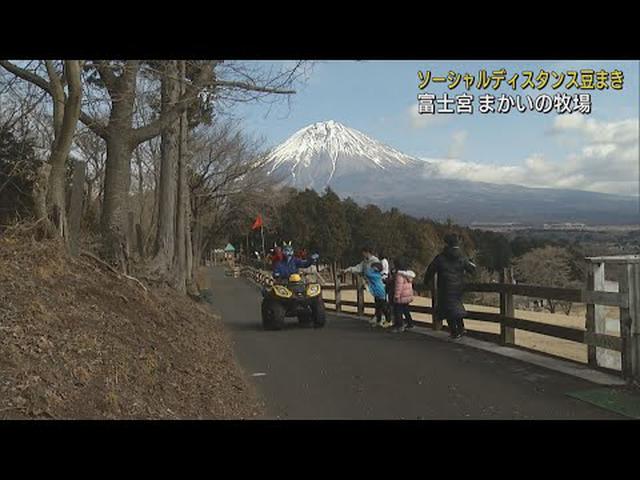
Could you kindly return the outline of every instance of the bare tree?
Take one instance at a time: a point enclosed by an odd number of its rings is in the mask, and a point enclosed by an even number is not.
[[[571,276],[571,264],[572,258],[570,254],[566,249],[560,247],[546,246],[548,247],[534,249],[519,257],[514,260],[515,271],[518,279],[531,284],[554,287],[566,288],[573,287],[575,283]],[[550,299],[546,299],[546,307],[550,313],[555,313],[558,307],[563,308],[564,312],[568,315],[571,309],[571,303]]]
[[[187,283],[190,278],[188,257],[191,249],[190,242],[190,231],[188,207],[189,203],[189,192],[187,187],[188,149],[187,144],[188,128],[186,110],[181,113],[178,123],[178,144],[176,188],[177,192],[176,211],[176,235],[175,239],[176,245],[173,266],[174,273],[173,278],[175,288],[181,291],[186,291],[188,287]],[[180,78],[179,89],[181,95],[185,92],[186,61],[178,61]]]
[[[74,135],[80,114],[82,95],[81,68],[81,62],[77,60],[65,60],[63,72],[59,73],[53,61],[49,60],[44,62],[46,69],[48,80],[34,71],[15,65],[8,61],[1,60],[0,65],[13,74],[39,87],[51,96],[53,103],[53,117],[54,137],[47,169],[40,173],[41,181],[40,185],[46,184],[46,201],[39,200],[35,202],[37,219],[46,218],[45,222],[49,230],[54,230],[64,238],[68,238],[66,217],[65,192],[65,183],[66,164],[72,145]],[[40,189],[40,195],[45,193]]]
[[[163,68],[156,68],[153,63],[131,60],[123,62],[93,61],[89,64],[109,94],[109,112],[107,121],[82,112],[80,119],[107,141],[107,161],[105,179],[104,201],[101,222],[107,248],[107,255],[119,260],[122,268],[126,268],[123,259],[126,249],[123,232],[127,199],[130,181],[130,161],[133,150],[139,145],[159,135],[174,124],[186,109],[198,101],[205,103],[216,100],[216,95],[227,92],[251,92],[255,95],[286,94],[295,93],[288,87],[295,78],[295,70],[290,76],[271,78],[256,78],[223,68],[223,61],[201,61],[187,62],[184,67],[189,73],[184,80],[184,89],[177,99],[167,108],[161,109],[158,115],[143,125],[134,126],[134,112],[138,73],[143,69],[165,76],[176,74],[175,70],[169,73]],[[176,80],[180,82],[179,73]],[[159,201],[164,201],[160,195]]]
[[[242,80],[233,81],[221,79],[219,74],[225,70],[221,66],[223,62],[214,62],[214,79],[189,106],[190,110],[184,109],[178,118],[167,124],[161,133],[161,153],[157,200],[158,204],[157,229],[153,260],[149,270],[151,275],[165,277],[179,290],[188,289],[192,286],[193,267],[200,262],[201,228],[199,209],[193,210],[194,205],[199,205],[201,200],[190,201],[193,191],[188,186],[191,170],[192,142],[191,131],[206,120],[210,103],[222,101],[220,95],[227,90],[244,92],[227,101],[245,101],[254,100],[256,95],[261,96],[275,93],[288,95],[294,91],[283,87],[292,80],[288,77],[283,84],[265,81],[245,74]],[[187,91],[188,79],[194,75],[186,61],[167,61],[159,66],[152,64],[161,79],[160,117],[171,111]],[[236,178],[232,161],[227,167],[226,179]],[[197,230],[192,239],[192,227]]]
[[[160,151],[160,167],[159,182],[157,187],[158,193],[158,207],[157,230],[154,252],[154,271],[161,275],[168,275],[174,266],[176,226],[176,201],[179,130],[178,122],[172,122],[164,131],[161,136]],[[161,114],[171,109],[179,99],[180,93],[180,85],[177,80],[179,68],[178,61],[173,60],[164,62],[164,76],[162,81],[161,106]]]
[[[234,202],[249,202],[253,193],[257,191],[259,185],[267,180],[266,174],[254,174],[262,170],[265,157],[258,143],[242,135],[239,129],[229,120],[215,125],[213,129],[200,132],[194,141],[193,168],[189,184],[191,195],[192,226],[194,234],[194,261],[197,266],[201,261],[204,240],[203,230],[213,224],[217,227],[224,224],[224,214]]]
[[[92,159],[92,175],[88,181],[88,197],[94,195],[94,183],[103,178],[100,224],[104,256],[126,272],[130,270],[130,246],[125,233],[128,215],[134,207],[130,194],[134,151],[137,168],[138,202],[141,225],[144,215],[144,163],[147,158],[155,193],[148,235],[154,234],[155,246],[151,270],[167,277],[176,288],[185,289],[199,260],[202,244],[203,217],[199,206],[205,197],[205,193],[192,202],[190,154],[191,132],[234,103],[285,98],[294,93],[292,86],[303,73],[300,68],[302,62],[292,63],[277,71],[265,68],[256,62],[200,61],[146,61],[134,60],[118,61],[90,60],[82,65],[84,91],[80,108],[75,94],[78,74],[69,83],[66,76],[55,76],[54,64],[40,63],[34,68],[4,61],[5,69],[31,82],[51,95],[53,102],[54,145],[69,148],[61,106],[63,102],[69,113],[77,112],[77,117],[93,134],[104,142],[104,163],[95,137],[85,136],[76,144],[84,157]],[[226,162],[225,170],[216,173],[220,182],[207,193],[210,202],[222,207],[235,193],[225,187],[244,175],[246,185],[250,177],[241,160],[236,169],[235,160]],[[160,154],[156,155],[146,147],[159,137]],[[197,227],[196,238],[192,238],[191,226]],[[63,91],[68,82],[69,96]],[[49,79],[45,80],[44,68]]]
[[[210,249],[215,248],[216,243],[246,232],[257,213],[261,213],[268,222],[267,230],[277,217],[280,196],[275,187],[281,179],[268,174],[265,162],[267,156],[261,145],[261,141],[252,139],[242,134],[238,125],[230,121],[221,121],[214,125],[214,129],[202,130],[194,141],[193,171],[190,183],[193,219],[192,228],[194,235],[194,262],[197,266]]]

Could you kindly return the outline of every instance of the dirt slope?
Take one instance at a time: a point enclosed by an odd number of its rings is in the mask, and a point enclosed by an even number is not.
[[[261,408],[254,393],[237,365],[221,321],[203,306],[169,289],[151,289],[147,292],[137,283],[115,275],[90,258],[69,259],[55,241],[37,242],[22,238],[2,238],[0,242],[0,419],[45,418],[84,419],[167,418],[251,418],[260,414]]]

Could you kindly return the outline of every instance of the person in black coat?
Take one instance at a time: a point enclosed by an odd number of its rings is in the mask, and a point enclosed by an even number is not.
[[[467,314],[462,301],[464,290],[464,273],[474,273],[476,265],[466,258],[459,245],[458,236],[449,233],[444,239],[446,246],[442,252],[435,257],[425,272],[424,281],[425,286],[429,286],[437,272],[438,277],[437,282],[438,291],[437,314],[440,318],[446,319],[449,325],[451,337],[455,339],[460,338],[465,332],[463,318]]]

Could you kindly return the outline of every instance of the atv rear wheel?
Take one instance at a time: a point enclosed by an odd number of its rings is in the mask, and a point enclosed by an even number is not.
[[[318,299],[318,300],[311,304],[313,326],[316,328],[321,328],[325,326],[326,320],[326,315],[324,303],[322,299]]]
[[[277,302],[266,300],[262,304],[262,318],[263,328],[267,330],[280,330],[284,327],[285,321],[285,316],[286,312],[284,306]]]

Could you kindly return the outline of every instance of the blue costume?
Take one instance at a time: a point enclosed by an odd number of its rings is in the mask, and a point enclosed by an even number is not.
[[[312,265],[320,257],[316,254],[312,254],[310,259],[306,260],[295,258],[293,255],[293,250],[290,246],[286,246],[283,250],[284,258],[275,264],[273,271],[273,277],[276,278],[286,279],[291,275],[298,272],[298,268],[306,268]]]

